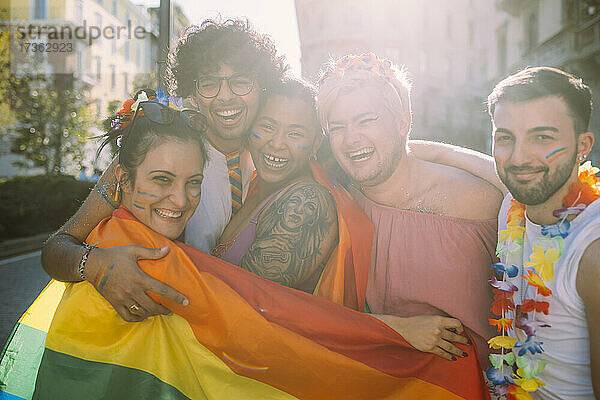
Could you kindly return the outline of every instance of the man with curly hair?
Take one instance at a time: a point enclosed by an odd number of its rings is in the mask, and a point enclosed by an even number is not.
[[[186,229],[186,240],[190,245],[209,252],[234,213],[239,209],[252,174],[252,164],[249,156],[243,149],[243,143],[256,116],[262,92],[273,82],[279,81],[287,68],[283,57],[277,57],[275,46],[268,36],[256,32],[246,20],[231,19],[224,21],[205,20],[200,26],[189,27],[169,55],[166,75],[171,93],[185,98],[186,102],[206,115],[208,126],[206,132],[208,159],[205,165],[201,201]],[[152,315],[168,314],[169,310],[150,299],[146,292],[151,291],[185,305],[189,302],[182,294],[143,273],[136,264],[139,259],[158,259],[167,254],[169,248],[153,249],[131,246],[89,250],[83,243],[90,231],[103,219],[109,216],[118,205],[114,165],[111,165],[75,215],[48,240],[42,251],[42,263],[49,276],[61,281],[76,282],[84,279],[93,282],[100,271],[106,277],[95,286],[125,321],[140,321]],[[130,304],[138,304],[142,306],[131,310]],[[83,275],[81,265],[86,265]]]
[[[200,204],[186,230],[186,242],[196,248],[206,251],[211,250],[230,219],[240,206],[252,174],[251,160],[248,153],[241,150],[242,144],[256,116],[262,91],[280,79],[287,67],[282,57],[277,57],[274,45],[269,38],[254,31],[245,20],[229,20],[223,23],[207,20],[200,26],[192,26],[187,29],[169,56],[167,68],[167,80],[172,93],[185,98],[206,115],[209,127],[205,135],[208,141],[209,161],[205,168],[205,173]],[[230,183],[230,175],[239,177]]]

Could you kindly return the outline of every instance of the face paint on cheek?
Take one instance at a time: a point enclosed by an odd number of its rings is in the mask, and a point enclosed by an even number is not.
[[[552,163],[555,160],[562,155],[567,153],[568,152],[568,148],[566,147],[562,147],[558,149],[557,149],[546,155],[546,160],[547,158],[548,163]]]
[[[193,199],[200,197],[201,193],[201,192],[200,190],[197,194],[193,195],[192,194],[192,198],[195,198]]]
[[[297,148],[301,150],[309,150],[311,147],[311,145],[307,145],[303,146],[301,145],[297,145]]]
[[[139,204],[134,202],[133,205],[133,206],[137,208],[138,209],[143,210],[147,209],[145,207]]]
[[[137,189],[137,194],[143,195],[153,198],[158,198],[158,196],[150,193],[145,192],[138,190]]]
[[[252,137],[256,139],[260,139],[258,140],[262,139],[262,136],[261,136],[257,133],[254,131],[252,133]]]

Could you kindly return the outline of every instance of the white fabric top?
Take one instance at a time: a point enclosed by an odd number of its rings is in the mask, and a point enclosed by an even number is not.
[[[212,146],[209,142],[204,141],[208,155],[208,160],[204,168],[204,176],[201,188],[201,200],[195,212],[187,224],[185,234],[185,241],[188,245],[208,253],[212,250],[225,227],[229,222],[232,214],[231,207],[231,191],[226,156]],[[242,200],[245,200],[254,168],[248,152],[240,152],[240,167],[242,174]]]
[[[543,342],[544,353],[539,358],[549,363],[539,377],[547,384],[531,394],[537,399],[553,399],[594,400],[590,363],[589,335],[584,304],[576,289],[576,279],[580,260],[587,247],[600,236],[600,201],[596,201],[589,206],[571,222],[569,233],[565,240],[562,257],[554,264],[554,279],[546,284],[552,291],[552,295],[548,297],[539,296],[538,301],[546,301],[550,302],[549,315],[535,313],[535,320],[551,325],[551,327],[537,327],[536,340]],[[534,245],[543,245],[543,241],[534,242],[541,237],[541,226],[533,223],[526,217],[526,232],[524,241],[523,264],[528,261]],[[520,290],[514,294],[515,304],[520,304],[524,298],[534,299],[536,289],[528,285],[523,278],[518,277],[513,281]],[[512,197],[509,193],[504,200],[499,215],[499,230],[506,229],[507,214]],[[519,275],[526,273],[522,271]]]

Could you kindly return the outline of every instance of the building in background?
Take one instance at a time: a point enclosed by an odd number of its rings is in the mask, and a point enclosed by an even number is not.
[[[594,92],[595,104],[600,104],[600,14],[598,0],[452,0],[410,1],[378,0],[295,0],[302,54],[301,62],[303,75],[312,81],[316,80],[321,66],[330,58],[337,58],[347,53],[373,52],[407,68],[413,82],[412,108],[413,112],[412,137],[439,140],[489,152],[491,147],[489,118],[485,112],[485,99],[495,84],[503,77],[529,65],[555,66],[581,76]],[[600,114],[597,110],[593,116],[590,129],[600,135]],[[598,162],[600,151],[594,149],[592,158]]]
[[[10,1],[10,20],[12,24],[21,24],[26,27],[26,41],[40,43],[70,43],[71,51],[37,54],[36,62],[40,63],[47,74],[72,74],[76,84],[89,84],[89,97],[98,121],[105,119],[109,112],[109,105],[114,105],[131,96],[136,87],[156,86],[157,55],[158,51],[158,30],[154,20],[159,15],[128,0],[32,0],[28,1]],[[0,142],[0,176],[40,173],[36,170],[23,170],[12,167],[11,163],[16,156],[8,152],[10,144],[5,140]],[[174,32],[190,22],[178,6],[174,5]],[[88,172],[91,176],[97,143],[90,143],[86,148]],[[72,31],[70,40],[57,40],[48,36],[53,26],[66,37]],[[11,65],[18,73],[18,59],[13,59]],[[45,27],[41,36],[37,34],[36,27]],[[101,133],[99,129],[94,129],[89,136],[95,136]],[[97,165],[101,168],[109,161],[105,158]],[[27,29],[29,25],[33,26],[33,35],[28,34]],[[100,37],[95,37],[96,27],[101,31]]]

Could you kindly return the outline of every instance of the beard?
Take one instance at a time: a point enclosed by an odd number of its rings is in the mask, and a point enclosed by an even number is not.
[[[403,146],[405,145],[405,141],[401,138],[395,143],[391,152],[382,160],[378,162],[375,168],[369,173],[364,173],[364,171],[352,169],[348,170],[341,166],[354,182],[358,184],[362,187],[370,187],[379,185],[385,182],[390,178],[397,168],[403,156]]]
[[[550,173],[548,167],[520,167],[509,165],[502,170],[497,170],[499,176],[501,180],[516,200],[523,204],[533,206],[541,204],[545,202],[561,188],[569,179],[576,163],[577,153],[573,151],[573,156],[568,160],[557,167],[553,173]],[[544,171],[542,178],[532,187],[527,187],[527,184],[522,184],[518,182],[510,176],[510,172],[515,172],[518,171],[524,171],[539,172]]]

